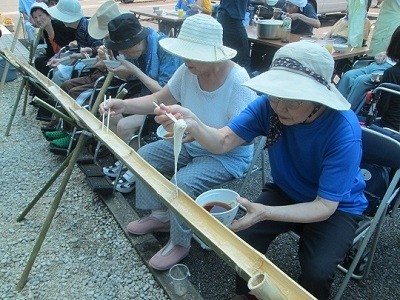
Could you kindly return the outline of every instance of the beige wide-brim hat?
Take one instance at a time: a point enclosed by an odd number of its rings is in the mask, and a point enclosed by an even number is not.
[[[305,41],[290,43],[279,49],[274,56],[273,61],[269,70],[255,77],[244,83],[244,85],[258,92],[276,97],[290,100],[307,101],[316,102],[336,110],[346,110],[350,109],[350,104],[342,95],[331,81],[334,68],[334,61],[331,54],[322,46],[316,43]],[[285,58],[287,58],[288,64],[285,63]],[[277,61],[284,62],[278,64]]]
[[[181,27],[179,34],[177,38],[166,38],[159,41],[160,46],[164,48],[168,52],[184,59],[203,62],[217,62],[231,59],[236,56],[237,52],[234,49],[224,46],[222,40],[223,30],[221,24],[209,15],[201,14],[196,14],[185,19]]]
[[[120,11],[116,2],[112,1],[107,1],[101,5],[94,14],[89,21],[88,30],[90,36],[96,39],[103,39],[108,33],[108,23],[113,19],[121,15],[123,12]]]
[[[82,11],[80,3],[76,0],[60,0],[56,5],[48,8],[47,12],[54,18],[66,23],[72,23],[77,21],[84,17],[83,11]]]

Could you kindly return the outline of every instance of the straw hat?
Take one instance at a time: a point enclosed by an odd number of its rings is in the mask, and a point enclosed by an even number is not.
[[[54,18],[66,23],[72,23],[77,21],[84,17],[83,11],[82,11],[80,3],[76,0],[61,0],[57,3],[58,4],[47,9],[47,12]]]
[[[185,19],[183,23],[177,38],[166,38],[159,41],[159,44],[168,52],[185,59],[204,62],[215,62],[229,60],[236,56],[237,50],[224,46],[222,41],[223,31],[221,24],[209,15],[201,14],[196,14]]]
[[[111,20],[108,24],[108,31],[109,35],[104,41],[106,48],[117,51],[126,49],[134,46],[147,37],[149,32],[147,28],[143,27],[135,16],[131,13],[125,13]]]
[[[113,19],[121,15],[121,11],[118,9],[118,5],[113,1],[107,1],[100,6],[94,14],[89,21],[88,30],[90,36],[96,39],[103,39],[108,33],[108,23]]]
[[[274,56],[273,61],[269,70],[247,81],[244,85],[256,91],[273,96],[285,99],[316,102],[336,110],[346,110],[350,109],[350,104],[335,87],[331,80],[334,68],[334,61],[331,54],[325,48],[318,44],[306,41],[301,41],[288,44],[279,49]]]

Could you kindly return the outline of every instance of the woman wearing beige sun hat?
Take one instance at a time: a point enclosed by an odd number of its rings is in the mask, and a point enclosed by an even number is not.
[[[119,113],[130,114],[154,114],[154,103],[172,105],[180,102],[182,106],[194,111],[205,124],[214,127],[223,127],[253,100],[257,94],[241,84],[249,79],[246,70],[230,60],[236,55],[236,51],[222,45],[222,27],[212,16],[197,14],[184,20],[178,38],[167,38],[160,40],[160,44],[167,52],[183,58],[184,62],[160,91],[148,96],[127,100],[112,99],[100,107],[100,113],[106,113],[110,108],[112,116]],[[242,175],[247,169],[252,157],[252,146],[246,145],[232,150],[225,154],[219,155],[209,152],[197,142],[187,138],[182,145],[181,153],[178,161],[179,169],[170,182],[177,182],[178,186],[194,199],[199,195],[217,185]],[[192,233],[183,223],[160,202],[158,196],[139,180],[136,179],[136,208],[151,210],[151,215],[129,223],[127,229],[131,234],[140,235],[152,232],[171,232],[169,242],[149,260],[149,265],[158,270],[166,270],[186,257],[189,253]],[[141,147],[137,153],[162,173],[174,174],[174,154],[173,143],[165,140],[160,140]]]
[[[266,184],[259,197],[250,201],[244,198],[237,199],[246,209],[246,215],[233,223],[230,228],[249,244],[262,253],[266,253],[270,244],[279,234],[292,230],[301,233],[299,255],[301,262],[301,272],[298,282],[318,299],[328,299],[337,264],[342,260],[352,243],[357,225],[368,203],[363,193],[365,186],[359,167],[361,159],[361,129],[355,114],[349,109],[350,105],[330,81],[333,72],[334,62],[331,55],[325,48],[313,43],[303,41],[289,44],[276,51],[270,70],[248,81],[244,85],[264,95],[253,100],[244,111],[225,126],[218,129],[207,126],[189,109],[175,105],[156,110],[156,120],[166,126],[169,122],[164,114],[165,110],[186,121],[188,135],[212,153],[224,153],[244,144],[249,143],[258,136],[266,136],[270,167],[273,181]],[[245,281],[237,276],[236,291],[239,299],[252,299]]]

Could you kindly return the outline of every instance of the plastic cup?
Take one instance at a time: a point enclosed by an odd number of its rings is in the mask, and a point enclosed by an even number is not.
[[[173,266],[172,266],[169,271],[169,276],[171,277],[173,286],[174,288],[175,294],[179,296],[183,296],[187,294],[189,281],[190,274],[189,270],[187,266],[183,264],[177,264]]]
[[[334,41],[334,39],[326,39],[325,42],[325,46],[324,44],[325,48],[330,52],[328,53],[333,53],[334,49],[333,47]]]

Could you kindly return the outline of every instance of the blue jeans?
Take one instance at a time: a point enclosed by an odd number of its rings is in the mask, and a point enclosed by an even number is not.
[[[367,66],[362,68],[354,69],[347,71],[342,77],[338,83],[337,87],[339,91],[350,103],[352,109],[356,108],[361,101],[364,101],[367,92],[375,87],[375,84],[371,80],[372,73],[378,73],[382,74],[387,69],[393,65],[386,62],[382,64],[372,63]]]

